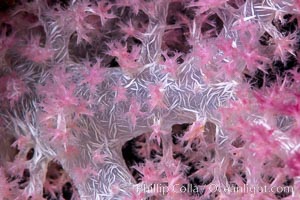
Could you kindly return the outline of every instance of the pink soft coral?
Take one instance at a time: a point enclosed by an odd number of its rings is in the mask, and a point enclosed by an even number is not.
[[[203,136],[204,130],[204,122],[200,120],[195,122],[194,122],[185,133],[181,140],[182,146],[186,141],[187,143],[187,145],[185,147],[185,151],[190,150],[191,150],[191,146],[194,141],[198,139],[201,139],[199,140],[204,141],[204,134]]]
[[[198,13],[203,13],[211,9],[213,9],[222,8],[224,5],[228,0],[213,0],[203,1],[199,0],[201,1],[196,1],[192,0],[187,6],[188,7],[199,7]]]
[[[89,3],[82,1],[75,3],[71,5],[69,9],[65,10],[64,9],[57,6],[56,11],[50,10],[48,14],[50,18],[54,18],[58,23],[58,25],[68,29],[65,31],[69,31],[73,33],[76,32],[77,38],[77,44],[79,44],[83,39],[87,42],[91,43],[91,37],[90,33],[94,31],[95,29],[96,28],[92,24],[88,22],[87,17],[91,15],[93,10],[93,8],[91,11],[90,5]]]
[[[49,43],[47,43],[43,46],[39,43],[41,43],[41,37],[39,36],[36,37],[33,37],[29,39],[28,43],[25,47],[21,49],[21,54],[31,61],[42,64],[51,59],[54,55],[54,48],[53,50]]]
[[[280,59],[282,62],[286,63],[289,58],[289,56],[293,55],[296,56],[295,53],[294,48],[297,44],[297,37],[296,33],[292,33],[294,34],[289,34],[288,36],[284,37],[280,35],[272,39],[272,43],[275,47],[274,55],[276,59]]]
[[[118,25],[121,29],[121,31],[125,33],[125,37],[126,41],[129,37],[133,37],[141,40],[143,37],[143,36],[139,29],[135,27],[132,21],[133,20],[129,20],[129,22],[125,23],[119,23]]]
[[[138,117],[140,117],[144,115],[144,114],[141,110],[141,106],[139,102],[135,99],[131,99],[131,101],[128,112],[125,113],[125,116],[129,118],[132,128],[134,129],[136,125]]]
[[[92,113],[88,110],[87,105],[88,107],[88,102],[75,96],[76,85],[68,80],[69,78],[67,73],[58,68],[53,70],[53,75],[52,80],[48,79],[45,85],[38,88],[39,93],[42,98],[42,102],[40,104],[43,108],[43,110],[48,114],[48,119],[59,114],[69,115],[74,113],[77,116],[81,114],[91,115]],[[94,84],[94,80],[91,74],[91,78],[87,80]],[[102,72],[96,72],[100,74],[102,76]]]
[[[110,2],[105,0],[103,1],[98,1],[96,4],[89,8],[87,8],[87,10],[95,15],[99,16],[101,20],[101,25],[103,26],[106,22],[107,20],[112,19],[117,17],[112,13],[112,8],[114,5]]]
[[[288,166],[290,171],[291,171],[294,176],[299,176],[300,174],[300,153],[298,152],[296,152],[292,154],[288,160],[287,163]]]
[[[2,77],[0,77],[0,92],[2,95],[0,96],[0,100],[6,100],[9,102],[10,106],[13,106],[25,93],[29,91],[26,84],[18,74],[14,72],[11,73],[6,75]]]
[[[72,169],[72,172],[74,176],[74,182],[78,184],[83,183],[81,182],[86,182],[87,179],[91,177],[89,176],[96,176],[97,174],[97,172],[89,165],[85,167],[76,167]]]
[[[125,73],[133,74],[138,73],[139,69],[141,68],[141,64],[139,61],[140,53],[141,49],[139,46],[135,45],[134,45],[129,49],[127,45],[123,45],[119,42],[110,42],[112,43],[108,44],[110,50],[107,53],[107,54],[116,58],[118,63]]]
[[[178,69],[180,65],[179,66],[179,61],[178,61],[181,55],[181,54],[177,52],[172,56],[168,55],[168,53],[166,52],[161,53],[163,54],[165,61],[160,63],[164,66],[164,69],[163,69],[165,73],[169,74],[171,78],[176,79],[177,77]]]
[[[92,65],[91,63],[87,62],[86,64],[85,62],[85,68],[83,76],[84,78],[82,81],[82,83],[88,83],[89,87],[90,87],[91,93],[95,93],[97,88],[97,85],[101,84],[105,79],[106,72],[107,70],[103,67],[101,65],[101,59],[97,59],[96,63]],[[93,66],[91,68],[90,65],[91,65]]]
[[[18,150],[23,151],[27,150],[32,144],[33,142],[30,136],[28,135],[20,135],[18,138],[11,146],[18,149]]]
[[[156,140],[159,145],[161,145],[161,140],[163,136],[168,134],[168,132],[162,129],[162,127],[161,120],[155,120],[153,125],[151,126],[152,130],[152,132],[149,138],[151,140]]]
[[[127,89],[119,83],[117,83],[117,85],[113,87],[113,91],[114,90],[116,94],[115,99],[115,103],[118,103],[122,101],[126,101],[127,99]]]
[[[134,169],[135,169],[142,174],[142,181],[146,184],[158,183],[160,181],[161,177],[161,172],[158,168],[156,164],[152,161],[148,160],[147,159],[143,165],[141,165],[135,166]]]
[[[164,101],[165,101],[164,97],[165,87],[163,83],[158,83],[156,84],[152,84],[148,86],[149,90],[149,95],[150,97],[149,102],[150,110],[153,110],[154,108],[163,109],[161,108],[166,108],[166,105]]]

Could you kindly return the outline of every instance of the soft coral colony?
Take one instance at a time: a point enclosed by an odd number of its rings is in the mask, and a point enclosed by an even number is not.
[[[17,199],[165,199],[169,200],[190,199],[288,199],[298,200],[300,196],[300,87],[299,62],[300,36],[299,26],[300,14],[299,0],[126,0],[5,0],[0,2],[0,129],[1,133],[0,172],[0,199],[6,200]]]

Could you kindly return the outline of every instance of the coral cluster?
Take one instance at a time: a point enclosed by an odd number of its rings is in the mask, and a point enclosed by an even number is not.
[[[215,199],[283,199],[300,200],[300,74],[299,70],[300,30],[300,0],[1,0],[0,8],[0,200],[66,199],[98,200],[111,199],[146,200]]]

